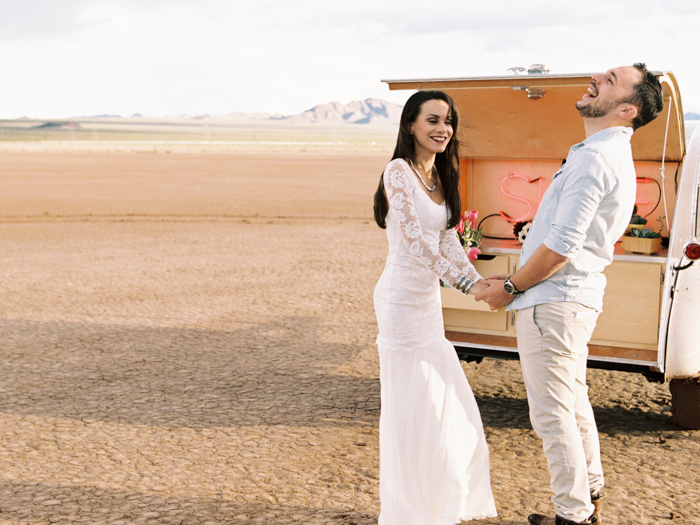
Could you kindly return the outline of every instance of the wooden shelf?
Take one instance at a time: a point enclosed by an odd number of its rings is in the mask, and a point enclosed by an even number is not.
[[[589,344],[589,359],[599,357],[610,359],[629,361],[637,361],[647,363],[653,363],[657,361],[657,351],[629,348],[606,346]],[[517,341],[515,337],[481,334],[468,333],[453,331],[446,331],[446,338],[453,343],[461,343],[485,346],[491,346],[511,349],[517,352]]]

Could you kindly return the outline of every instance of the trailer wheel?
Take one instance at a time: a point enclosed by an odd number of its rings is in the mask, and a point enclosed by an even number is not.
[[[700,429],[700,378],[691,378],[689,379],[672,379],[670,382],[670,392],[672,396],[671,402],[672,406],[672,413],[675,423],[683,427],[690,429]]]

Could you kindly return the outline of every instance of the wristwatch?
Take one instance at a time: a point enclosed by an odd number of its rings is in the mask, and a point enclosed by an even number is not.
[[[504,284],[504,288],[505,292],[509,294],[514,296],[524,292],[522,292],[517,290],[517,289],[511,281],[510,277],[505,280]]]

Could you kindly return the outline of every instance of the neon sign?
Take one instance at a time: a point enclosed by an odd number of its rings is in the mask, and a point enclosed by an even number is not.
[[[524,221],[532,217],[535,213],[532,213],[533,207],[528,200],[506,191],[505,186],[506,182],[512,179],[520,179],[524,180],[529,184],[537,182],[538,184],[538,200],[536,208],[538,208],[542,198],[542,177],[531,180],[522,175],[516,174],[510,174],[503,178],[500,184],[500,189],[503,195],[514,199],[523,203],[527,206],[527,210],[525,214],[520,217],[515,218],[511,217],[501,210],[498,214],[507,221],[514,223]]]
[[[542,199],[543,193],[542,184],[543,178],[540,177],[530,180],[523,175],[513,173],[506,176],[501,180],[500,187],[501,192],[504,196],[515,200],[524,204],[527,208],[524,214],[518,217],[512,217],[503,211],[499,211],[499,215],[508,222],[515,223],[528,220],[532,218],[536,212]],[[525,181],[529,184],[538,183],[538,198],[537,205],[533,206],[529,200],[507,191],[506,186],[507,182],[514,179],[520,179]],[[646,177],[637,177],[637,184],[644,183],[654,183],[659,184],[656,180]],[[648,200],[641,199],[636,201],[637,205],[651,204]]]

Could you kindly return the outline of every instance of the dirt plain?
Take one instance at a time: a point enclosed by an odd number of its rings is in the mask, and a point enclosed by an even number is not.
[[[194,151],[190,148],[144,151],[30,145],[0,148],[0,482],[0,525],[84,523],[107,524],[375,524],[378,514],[378,459],[379,377],[372,290],[385,262],[385,235],[371,221],[371,197],[388,152]],[[700,524],[700,432],[684,430],[671,421],[669,388],[632,374],[590,370],[590,394],[598,422],[606,477],[605,524]],[[540,442],[530,426],[522,377],[516,362],[489,360],[463,366],[479,403],[491,453],[492,482],[500,518],[472,524],[525,524],[528,513],[551,511],[547,469]]]

